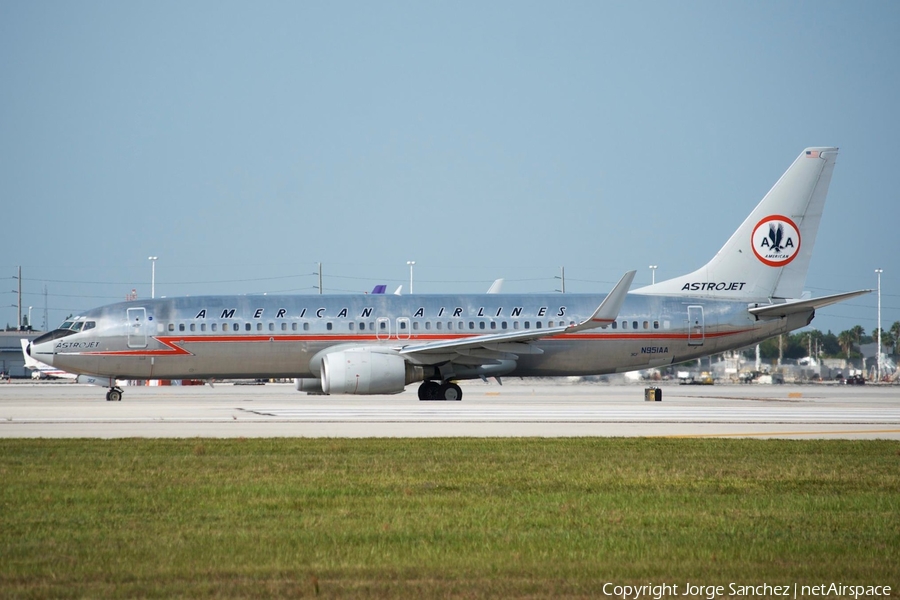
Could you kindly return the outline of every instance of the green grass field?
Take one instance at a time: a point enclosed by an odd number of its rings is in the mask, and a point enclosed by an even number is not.
[[[601,597],[604,583],[790,584],[839,582],[900,587],[900,443],[883,441],[688,440],[581,438],[577,439],[484,439],[42,440],[0,440],[0,596],[7,597],[465,597]]]

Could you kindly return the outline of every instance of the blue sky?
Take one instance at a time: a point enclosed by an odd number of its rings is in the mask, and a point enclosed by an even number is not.
[[[22,264],[25,296],[36,326],[42,325],[45,285],[51,327],[68,314],[122,299],[134,287],[140,297],[150,297],[150,255],[157,255],[156,296],[213,293],[316,293],[316,263],[323,262],[325,292],[363,292],[380,283],[408,285],[408,260],[415,260],[415,292],[483,292],[495,278],[506,277],[505,292],[547,292],[559,288],[559,267],[566,266],[567,292],[606,292],[625,270],[638,269],[637,284],[650,282],[649,264],[658,264],[657,280],[690,272],[712,256],[805,146],[835,145],[841,148],[807,283],[814,296],[876,286],[875,268],[882,268],[883,327],[900,318],[900,206],[893,143],[900,139],[900,3],[892,2],[382,2],[0,2],[0,191],[4,224],[0,244],[0,274],[14,290],[16,267]],[[821,310],[813,326],[837,332],[860,323],[868,332],[876,326],[875,294]],[[15,293],[0,308],[0,325],[16,322]]]

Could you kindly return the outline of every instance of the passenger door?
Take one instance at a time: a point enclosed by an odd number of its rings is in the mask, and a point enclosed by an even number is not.
[[[698,305],[687,306],[688,314],[688,318],[686,324],[688,332],[688,346],[699,346],[703,345],[705,337],[705,328],[703,307]]]
[[[147,348],[147,331],[146,310],[143,306],[136,308],[127,308],[127,344],[129,348]]]

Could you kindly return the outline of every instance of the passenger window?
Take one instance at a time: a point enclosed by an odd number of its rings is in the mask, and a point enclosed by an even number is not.
[[[475,323],[470,321],[469,324],[469,329],[471,330],[475,328]]]
[[[274,331],[275,329],[275,325],[273,322],[269,322],[268,327],[269,331]]]
[[[386,322],[382,321],[379,323],[379,327],[383,332],[386,328]]]
[[[308,322],[304,322],[303,325],[303,329],[304,331],[308,331],[309,329],[309,324]]]
[[[670,325],[670,321],[666,320],[664,321],[663,322],[663,328],[667,330],[670,329],[671,323]]]
[[[633,321],[632,324],[632,328],[636,330],[638,329],[638,321]]]
[[[365,322],[360,322],[359,325],[359,330],[361,331],[365,330]]]
[[[227,331],[229,330],[229,326],[227,322],[222,324],[222,332]]]
[[[175,328],[173,323],[169,323],[168,326],[168,331],[173,332]]]
[[[286,322],[282,322],[281,325],[281,330],[283,331],[287,331],[287,324]]]
[[[211,331],[215,332],[217,329],[217,325],[216,323],[212,323],[211,326]]]
[[[508,328],[506,320],[501,323],[501,329],[505,330]]]
[[[183,332],[184,330],[185,332],[185,325],[184,323],[180,323],[179,326],[179,331]]]
[[[245,331],[249,331],[248,332],[252,330],[252,326],[251,323],[247,322],[249,323],[245,323]]]
[[[479,328],[483,330],[486,328],[485,322],[484,321],[480,321],[482,322],[479,322]]]
[[[349,322],[348,325],[350,331],[353,331],[354,329],[354,322]]]
[[[513,322],[513,328],[514,330],[518,330],[519,328],[519,323],[520,322],[517,321]]]
[[[436,328],[437,330],[441,330],[442,328],[442,322],[436,322]]]
[[[292,331],[296,331],[298,330],[298,326],[296,322],[291,323],[291,327]]]
[[[530,323],[529,321],[525,321],[524,324],[524,329],[530,329]]]
[[[537,321],[535,325],[536,328],[542,328],[542,323],[539,321]]]
[[[649,323],[648,321],[644,321],[643,324],[643,329],[649,329]]]
[[[496,322],[492,321],[490,325],[490,327],[493,331],[494,330],[498,327],[497,326]]]
[[[407,322],[405,321],[401,321],[400,320],[399,325],[400,330],[406,330],[407,328]]]
[[[200,327],[200,331],[203,332],[207,331],[206,330],[206,325],[205,323],[201,323]]]
[[[430,321],[426,321],[425,324],[425,328],[426,330],[430,330],[431,328],[431,323]]]
[[[413,322],[412,325],[413,330],[418,330],[419,328],[419,322]]]
[[[611,325],[612,329],[617,329],[617,322],[613,321]]]
[[[193,323],[191,323],[190,326],[190,331],[192,332],[196,331],[196,325]]]
[[[659,325],[660,325],[658,320],[655,320],[653,323],[653,328],[655,329],[659,329]]]
[[[627,321],[623,321],[622,324],[622,329],[627,329],[628,327]]]
[[[262,331],[263,329],[263,325],[261,322],[257,322],[256,325],[257,331]]]
[[[452,322],[448,322],[447,326],[447,330],[452,330],[453,328],[453,324]]]
[[[326,328],[329,332],[330,331],[333,329],[333,323],[331,322],[327,322],[326,324]]]
[[[458,324],[458,330],[460,330],[460,331],[464,329],[464,322],[462,321],[461,320]]]

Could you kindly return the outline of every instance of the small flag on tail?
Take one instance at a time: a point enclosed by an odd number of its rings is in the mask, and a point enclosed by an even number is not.
[[[806,157],[811,158],[819,158],[819,151],[815,151],[807,150],[805,154],[806,154]]]

